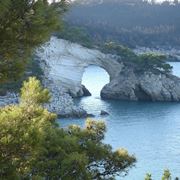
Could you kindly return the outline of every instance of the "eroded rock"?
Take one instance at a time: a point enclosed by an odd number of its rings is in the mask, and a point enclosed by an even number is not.
[[[101,110],[100,115],[103,116],[109,115],[109,113],[103,110]]]
[[[117,78],[112,81],[102,89],[101,93],[101,97],[105,99],[117,99],[122,100],[141,101],[180,101],[180,78],[177,77],[170,74],[149,72],[137,73],[132,70],[133,69],[129,70],[126,69],[124,73],[123,71]]]
[[[91,96],[92,95],[88,89],[83,85],[82,84],[83,96]]]
[[[104,68],[110,76],[110,83],[103,88],[101,92],[101,97],[105,99],[117,99],[121,100],[142,101],[180,101],[180,78],[158,71],[149,71],[137,72],[132,64],[122,61],[120,57],[108,54],[104,54],[100,51],[86,48],[74,43],[53,37],[52,37],[50,41],[43,46],[37,51],[37,55],[40,59],[41,65],[45,73],[45,79],[49,80],[58,87],[63,87],[66,93],[71,95],[73,97],[78,97],[83,96],[84,92],[82,84],[82,77],[86,67],[91,65],[95,65]]]

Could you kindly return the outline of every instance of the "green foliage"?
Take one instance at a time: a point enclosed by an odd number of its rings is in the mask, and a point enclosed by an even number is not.
[[[98,42],[91,42],[90,37],[85,29],[78,28],[75,26],[73,26],[66,24],[62,33],[58,34],[59,33],[55,34],[60,38],[63,38],[69,40],[73,42],[79,43],[84,46],[89,47],[96,47],[103,52],[106,53],[118,55],[120,57],[120,61],[123,61],[124,63],[128,63],[137,67],[137,69],[142,71],[147,70],[153,70],[155,69],[166,73],[170,73],[172,71],[172,67],[166,62],[167,58],[166,56],[152,53],[146,53],[141,55],[137,55],[129,48],[118,43],[110,41],[105,43],[101,42],[97,43]]]
[[[138,58],[138,63],[140,67],[141,68],[149,70],[153,69],[157,69],[161,71],[163,71],[167,73],[170,73],[172,70],[172,66],[168,65],[166,61],[166,56],[162,55],[155,54],[151,53],[147,53],[145,54],[139,55]]]
[[[61,27],[60,15],[64,11],[65,1],[61,1],[60,3],[56,3],[50,4],[45,0],[38,0],[34,1],[30,0],[4,0],[0,2],[0,62],[0,83],[18,79],[23,73],[25,69],[28,59],[32,52],[34,48],[38,46],[42,43],[48,40],[52,32],[53,32]]]
[[[39,81],[35,78],[30,78],[24,85],[21,90],[20,104],[8,106],[0,108],[0,179],[63,179],[61,180],[78,179],[109,179],[114,178],[115,175],[125,175],[134,164],[136,160],[134,156],[129,155],[127,151],[123,149],[113,151],[110,145],[102,143],[106,129],[104,122],[100,121],[87,120],[86,123],[85,128],[80,128],[79,126],[73,125],[66,129],[62,129],[55,123],[56,115],[47,111],[43,106],[50,98],[48,91],[42,87]]]
[[[144,180],[152,180],[152,175],[148,173],[147,173]]]
[[[42,104],[48,102],[50,98],[49,91],[47,89],[43,89],[43,88],[40,83],[40,81],[36,81],[38,80],[34,77],[30,77],[28,81],[24,82],[23,86],[21,90],[21,99],[20,103],[23,104],[33,105]]]
[[[59,38],[63,38],[80,44],[87,47],[91,47],[89,48],[95,47],[105,53],[113,54],[119,56],[120,58],[119,60],[129,64],[130,65],[135,66],[138,71],[147,71],[158,70],[162,72],[169,73],[172,71],[172,66],[169,65],[166,61],[167,61],[167,57],[166,56],[152,53],[147,53],[139,55],[135,54],[132,49],[131,49],[116,42],[110,41],[104,43],[104,41],[97,42],[95,41],[92,42],[92,38],[89,34],[87,29],[78,28],[78,27],[67,24],[66,24],[62,33],[56,33],[56,34]]]
[[[172,70],[172,66],[169,65],[166,61],[166,56],[152,53],[147,53],[139,55],[137,55],[129,48],[114,42],[108,42],[110,43],[106,43],[104,47],[102,49],[103,52],[113,54],[120,56],[120,60],[124,62],[125,63],[131,63],[132,65],[134,64],[137,68],[137,69],[142,71],[146,70],[150,70],[151,71],[155,69],[166,73],[170,73]]]
[[[57,37],[60,38],[64,39],[69,40],[72,42],[78,43],[86,47],[91,48],[93,44],[89,35],[85,29],[77,26],[71,26],[67,24],[64,24],[63,29],[64,30],[60,30],[62,31],[56,33]]]
[[[36,97],[40,100],[43,93],[44,95],[44,91],[41,87],[37,87],[38,81],[37,81],[34,88],[30,89],[30,92],[28,99],[26,99],[25,93],[23,90],[27,90],[27,94],[29,91],[25,88],[29,85],[25,82],[25,87],[22,89],[23,95],[22,93],[21,102],[27,102],[22,104],[17,105],[7,106],[0,109],[0,165],[1,169],[0,174],[1,179],[22,179],[26,177],[30,172],[32,164],[36,155],[40,153],[41,149],[41,143],[44,142],[44,137],[46,136],[46,132],[51,126],[50,121],[55,120],[56,115],[50,113],[42,107],[41,101],[37,101],[36,100],[37,104],[32,104],[29,100],[30,96],[34,93],[40,93]],[[29,80],[31,82],[36,79],[33,78]]]
[[[66,21],[70,24],[77,26],[81,26],[85,27],[90,34],[93,41],[100,42],[105,42],[110,40],[132,47],[142,46],[149,47],[153,47],[161,46],[166,47],[171,46],[175,46],[179,47],[180,43],[180,23],[179,19],[180,15],[180,3],[175,2],[174,5],[168,3],[173,1],[172,0],[168,0],[161,4],[157,3],[149,3],[148,4],[149,0],[104,0],[100,3],[96,0],[87,1],[85,0],[76,0],[72,6],[66,17]],[[81,3],[86,1],[90,3]],[[155,0],[153,0],[153,2],[158,2]]]
[[[102,50],[103,52],[108,53],[115,54],[121,57],[122,60],[127,62],[128,61],[136,61],[137,59],[137,55],[129,48],[117,43],[113,42],[108,42],[107,44],[106,42]]]
[[[164,171],[164,172],[162,176],[162,180],[172,180],[171,174],[169,170],[167,169],[165,170]],[[152,180],[152,175],[148,173],[147,173],[144,180]],[[176,176],[175,180],[179,180],[178,176],[177,178]]]
[[[3,83],[0,83],[1,84],[0,89],[0,95],[6,94],[7,91],[11,91],[20,93],[19,92],[19,91],[22,85],[24,80],[28,79],[28,77],[32,76],[36,76],[37,78],[41,80],[43,75],[44,75],[39,63],[38,59],[36,59],[38,58],[34,56],[30,59],[29,59],[27,64],[26,71],[22,77],[20,78],[18,78],[15,82],[14,80]]]
[[[162,177],[162,180],[171,180],[171,174],[169,170],[167,169],[166,171],[165,169]]]

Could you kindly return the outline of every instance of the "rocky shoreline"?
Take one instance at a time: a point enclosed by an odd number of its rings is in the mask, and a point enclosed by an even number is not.
[[[45,86],[50,90],[51,94],[51,98],[50,103],[46,104],[45,106],[48,110],[57,114],[59,118],[67,118],[72,117],[77,118],[84,117],[88,117],[88,113],[81,107],[76,105],[75,104],[73,99],[72,96],[65,91],[63,87],[54,85],[55,84],[48,84],[48,86]]]
[[[85,68],[91,65],[96,65],[105,69],[110,76],[110,83],[103,88],[101,92],[101,97],[105,99],[113,99],[137,101],[141,101],[145,100],[152,101],[180,101],[180,78],[172,75],[159,72],[144,72],[138,73],[133,66],[127,65],[122,62],[111,55],[103,53],[99,51],[82,47],[80,45],[52,37],[50,41],[36,51],[36,57],[44,73],[42,82],[44,87],[48,88],[52,96],[50,103],[46,104],[45,106],[48,110],[57,114],[59,118],[67,118],[71,117],[76,118],[80,118],[93,117],[94,115],[88,113],[81,107],[74,103],[74,97],[91,96],[90,92],[81,84],[82,78]],[[18,95],[14,93],[8,93],[4,96],[0,96],[0,106],[3,106],[11,104],[16,104],[18,101]],[[173,48],[171,51],[167,51],[166,55],[175,55],[180,59],[180,51],[175,51]],[[144,48],[140,48],[135,51],[138,54],[151,51],[155,52],[155,50]],[[166,54],[160,48],[156,53]]]
[[[69,117],[78,118],[85,118],[91,116],[91,115],[86,112],[83,108],[76,105],[75,104],[73,99],[69,94],[65,92],[61,89],[56,87],[50,88],[52,89],[49,89],[51,93],[51,98],[50,103],[45,104],[45,109],[46,107],[49,111],[57,114],[58,118],[71,118]],[[19,100],[19,98],[18,94],[9,92],[4,96],[0,96],[0,107],[2,107],[8,105],[17,104]]]

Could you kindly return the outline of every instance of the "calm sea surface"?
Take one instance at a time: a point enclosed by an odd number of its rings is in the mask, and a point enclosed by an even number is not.
[[[138,160],[135,168],[131,169],[129,175],[125,178],[116,177],[117,179],[130,180],[143,180],[146,173],[148,172],[153,174],[153,180],[160,180],[163,170],[168,168],[172,171],[173,177],[178,176],[180,177],[180,103],[168,103],[138,102],[131,102],[107,100],[107,101],[100,99],[100,91],[104,85],[109,82],[109,77],[105,71],[98,67],[91,66],[85,71],[83,78],[83,84],[89,89],[92,94],[92,97],[86,97],[76,101],[90,113],[96,114],[96,119],[102,119],[106,122],[107,128],[105,143],[108,143],[112,145],[114,149],[121,147],[128,149],[128,151],[136,156]],[[59,122],[61,127],[65,127],[71,124],[77,124],[83,126],[85,122],[85,119],[62,119],[57,121]],[[174,74],[180,76],[180,63],[171,63],[174,68]],[[110,116],[104,117],[100,117],[99,114],[102,109],[110,113]]]

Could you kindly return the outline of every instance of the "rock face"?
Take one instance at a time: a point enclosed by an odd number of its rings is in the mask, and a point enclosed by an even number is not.
[[[45,78],[45,82],[47,80],[56,85],[60,90],[63,89],[64,93],[68,93],[73,97],[79,97],[85,95],[88,93],[82,85],[82,77],[86,67],[92,65],[96,65],[105,69],[110,77],[110,83],[103,88],[101,92],[101,97],[105,99],[114,99],[125,100],[140,101],[144,100],[151,101],[180,101],[180,78],[171,75],[156,71],[157,72],[142,72],[140,73],[135,71],[134,67],[123,63],[120,58],[109,54],[104,54],[97,50],[88,49],[77,44],[54,37],[52,37],[50,41],[40,48],[37,52],[37,56],[40,58],[41,66],[44,70]]]
[[[123,67],[123,63],[118,63],[116,59],[113,55],[106,55],[97,50],[93,50],[83,47],[80,45],[54,37],[52,37],[51,40],[39,49],[37,51],[36,55],[40,58],[42,63],[42,67],[45,73],[46,78],[58,86],[61,86],[74,97],[84,96],[83,88],[81,84],[83,74],[86,68],[91,65],[96,65],[105,69],[110,76],[110,80],[116,77]]]
[[[141,73],[134,72],[132,69],[128,69],[126,68],[119,74],[118,78],[114,79],[107,85],[102,89],[101,93],[101,97],[107,99],[118,99],[122,100],[141,101],[180,101],[180,78],[176,77],[176,76],[160,73],[145,72],[141,74]]]
[[[50,84],[46,84],[46,87],[50,90],[51,94],[51,98],[50,103],[46,104],[45,106],[48,110],[57,114],[59,118],[63,118],[74,117],[74,118],[87,117],[88,115],[86,111],[81,107],[75,105],[72,97],[67,93],[65,91],[62,87],[58,87],[54,84],[48,83]]]
[[[87,88],[83,85],[82,84],[83,96],[91,96],[92,95]]]
[[[43,85],[49,89],[52,95],[51,102],[45,106],[52,112],[55,112],[60,117],[88,117],[93,115],[87,113],[82,107],[75,105],[72,97],[91,96],[90,92],[81,84],[82,78],[85,68],[91,65],[96,65],[105,68],[112,78],[114,78],[116,74],[114,70],[119,66],[119,72],[123,66],[115,60],[111,62],[110,60],[111,55],[105,55],[99,51],[95,50],[91,50],[83,47],[77,44],[71,43],[67,41],[60,39],[55,38],[57,37],[52,37],[51,40],[36,51],[36,55],[39,60],[41,67],[44,72]]]

